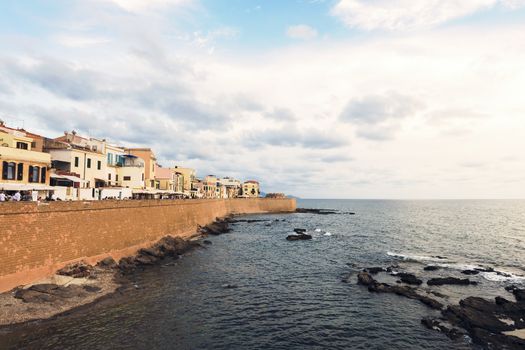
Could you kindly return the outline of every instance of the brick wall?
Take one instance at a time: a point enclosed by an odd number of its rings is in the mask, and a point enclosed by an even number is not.
[[[295,210],[295,199],[234,199],[230,200],[173,200],[68,202],[36,203],[0,203],[0,292],[8,290],[18,285],[28,283],[47,276],[69,263],[83,259],[93,263],[109,255],[117,259],[135,253],[139,248],[149,246],[162,237],[169,234],[174,236],[189,237],[194,234],[198,225],[206,225],[216,218],[231,214],[243,214],[273,212],[286,212]]]

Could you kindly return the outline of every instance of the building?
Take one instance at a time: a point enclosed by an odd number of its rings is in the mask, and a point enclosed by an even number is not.
[[[218,198],[217,191],[217,183],[218,185],[217,177],[214,175],[209,175],[204,178],[203,183],[203,198],[209,199],[213,199]]]
[[[49,154],[40,151],[36,151],[31,148],[35,145],[33,138],[27,136],[25,131],[7,128],[0,122],[0,171],[1,177],[0,186],[0,190],[9,191],[31,191],[33,199],[46,195],[46,191],[51,190],[49,186],[50,180],[50,173],[51,159]]]
[[[99,140],[86,138],[79,136],[74,132],[65,132],[64,136],[53,139],[45,139],[44,146],[44,151],[50,154],[51,158],[51,162],[57,176],[66,176],[70,179],[74,178],[78,178],[77,182],[81,188],[97,188],[106,186],[107,171],[106,168],[106,158],[104,154],[105,143]],[[68,180],[65,177],[61,180]]]
[[[195,178],[191,185],[192,186],[191,191],[191,198],[195,198],[197,199],[204,198],[204,182],[201,180],[197,178]]]
[[[123,157],[126,155],[125,148],[116,146],[106,143],[105,147],[106,167],[106,176],[107,186],[112,187],[116,187],[121,186],[120,182],[122,179],[122,174],[119,174],[119,168],[124,164]]]
[[[129,188],[133,190],[139,190],[145,188],[145,167],[144,160],[136,156],[128,154],[119,155],[119,159],[116,165],[116,186],[125,188]]]
[[[155,164],[155,177],[157,185],[157,189],[159,189],[165,191],[174,191],[174,172],[169,168],[164,168],[160,166],[157,164]]]
[[[158,183],[155,178],[155,166],[157,162],[156,157],[153,152],[150,148],[126,148],[125,150],[127,154],[133,155],[143,159],[144,163],[144,176],[145,185],[146,189],[157,189]]]
[[[252,180],[248,180],[243,183],[242,190],[242,196],[245,197],[259,197],[260,191],[260,186],[258,181]]]
[[[196,173],[195,169],[175,166],[173,170],[181,174],[182,178],[182,191],[184,195],[190,197],[191,195],[193,186],[192,185],[196,180]]]
[[[218,180],[219,183],[223,189],[224,194],[222,198],[235,198],[240,196],[242,192],[242,188],[241,183],[239,180],[229,177],[222,177],[224,178]]]

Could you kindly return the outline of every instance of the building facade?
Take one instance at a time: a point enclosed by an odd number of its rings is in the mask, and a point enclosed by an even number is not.
[[[259,197],[260,193],[260,186],[258,181],[252,180],[248,180],[243,183],[242,190],[242,196],[245,197]]]
[[[1,189],[7,190],[42,189],[50,184],[50,173],[51,159],[49,154],[33,150],[31,145],[35,145],[33,139],[27,136],[25,132],[12,129],[3,128],[0,132],[0,159]]]

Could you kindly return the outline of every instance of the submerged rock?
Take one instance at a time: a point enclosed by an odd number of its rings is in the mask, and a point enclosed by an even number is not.
[[[469,269],[461,271],[462,274],[469,275],[476,275],[480,273],[480,271],[478,270],[467,270]]]
[[[400,281],[407,284],[416,285],[420,285],[424,282],[422,280],[417,278],[414,274],[406,273],[399,273],[394,276],[400,277]]]
[[[384,272],[386,270],[382,267],[368,267],[370,268],[365,268],[363,271],[367,272],[373,275],[374,275],[380,272]]]
[[[419,294],[415,289],[407,286],[392,286],[386,283],[381,283],[377,281],[367,272],[360,272],[357,277],[358,279],[358,284],[362,285],[367,286],[370,292],[385,293],[392,293],[412,299],[418,300],[424,304],[436,310],[440,310],[444,307],[441,303],[427,296]]]
[[[444,278],[433,278],[427,281],[427,285],[431,286],[450,285],[471,285],[469,284],[475,285],[478,283],[474,281],[470,281],[469,279],[461,279],[453,277],[446,277]]]
[[[423,270],[428,271],[435,271],[440,269],[440,267],[438,266],[432,265],[428,265],[430,266],[425,266],[423,269]]]
[[[295,235],[288,235],[286,238],[286,240],[291,241],[304,240],[308,240],[312,239],[312,236],[308,234],[299,234]]]
[[[324,215],[335,214],[339,214],[339,212],[335,210],[331,209],[323,209],[303,208],[297,208],[296,211],[298,213],[308,213]]]

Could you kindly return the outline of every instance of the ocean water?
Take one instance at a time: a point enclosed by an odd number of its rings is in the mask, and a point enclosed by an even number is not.
[[[208,238],[213,244],[188,254],[171,266],[163,265],[145,268],[132,277],[138,288],[111,302],[96,304],[82,311],[48,321],[0,331],[0,348],[63,349],[450,349],[475,349],[468,337],[453,342],[441,333],[423,328],[421,318],[439,314],[416,301],[389,294],[372,294],[365,288],[356,284],[355,274],[364,267],[398,265],[400,271],[411,271],[424,280],[439,276],[466,277],[459,272],[468,267],[492,267],[501,273],[484,273],[468,277],[479,282],[478,286],[432,287],[434,291],[447,295],[441,301],[454,304],[463,297],[475,295],[491,298],[497,295],[513,298],[503,287],[510,284],[525,284],[525,201],[391,201],[369,200],[298,200],[298,207],[339,209],[336,215],[301,214],[255,215],[249,219],[264,219],[264,222],[234,224],[232,233]],[[304,228],[314,235],[314,240],[289,242],[284,239],[295,228]],[[422,271],[427,264],[442,266],[440,271]],[[349,283],[341,282],[348,277]]]

